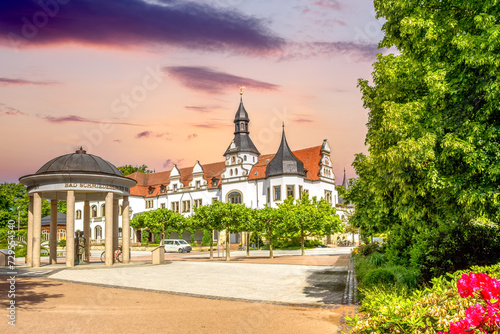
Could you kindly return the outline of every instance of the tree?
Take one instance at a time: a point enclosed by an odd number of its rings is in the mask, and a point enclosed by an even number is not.
[[[412,2],[401,0],[374,0],[377,16],[387,20],[383,27],[385,35],[379,46],[398,48],[399,54],[379,55],[374,65],[373,86],[366,80],[359,81],[365,107],[370,110],[366,143],[369,147],[368,155],[358,154],[353,164],[359,176],[346,197],[357,205],[352,221],[366,231],[375,232],[391,230],[393,256],[428,268],[439,267],[440,272],[459,268],[472,264],[462,260],[476,258],[481,254],[463,256],[459,247],[454,245],[455,252],[443,252],[443,243],[436,237],[470,227],[479,220],[498,221],[500,217],[499,187],[500,183],[500,114],[498,106],[500,101],[500,41],[497,37],[500,32],[499,20],[500,6],[493,1],[427,0]],[[475,233],[462,233],[457,236],[459,243],[467,244],[467,236]],[[441,257],[440,262],[435,261],[436,256]]]
[[[186,229],[185,219],[180,213],[174,212],[168,209],[164,208],[160,208],[158,209],[149,211],[141,213],[134,217],[130,223],[131,226],[136,229],[147,228],[149,232],[159,236],[160,240],[163,240],[165,236],[165,233],[182,230]]]
[[[206,230],[210,230],[210,259],[213,259],[213,231],[215,230],[219,231],[224,228],[220,219],[218,210],[212,210],[212,205],[209,206],[205,205],[206,206],[194,207],[194,216],[191,216],[191,221],[194,227],[198,229]]]
[[[21,226],[27,226],[29,198],[26,192],[25,186],[19,183],[2,183],[0,186],[0,228],[7,226],[9,220],[19,221],[18,220],[19,215],[21,219]],[[48,201],[42,199],[42,217],[50,214],[50,205]]]
[[[279,205],[279,209],[283,210],[285,222],[284,226],[286,231],[300,235],[301,245],[301,256],[305,255],[304,241],[306,236],[314,236],[330,234],[334,232],[341,232],[341,220],[336,214],[335,209],[323,198],[318,201],[316,197],[310,199],[308,193],[303,193],[301,199],[297,199],[294,204],[293,198],[289,198]]]
[[[273,258],[273,237],[278,234],[284,222],[285,214],[284,209],[277,209],[266,206],[262,209],[258,210],[254,210],[254,229],[258,231],[264,231],[266,237],[269,241],[270,253],[270,258]]]
[[[138,166],[127,165],[123,166],[117,167],[122,173],[125,176],[129,175],[136,172],[143,173],[151,173],[154,171],[149,170],[147,165],[143,164],[144,165]]]

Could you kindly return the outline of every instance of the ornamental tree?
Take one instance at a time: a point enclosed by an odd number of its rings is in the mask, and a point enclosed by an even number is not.
[[[267,240],[269,240],[270,254],[269,258],[273,258],[273,236],[278,235],[283,228],[285,217],[285,209],[277,209],[269,207],[265,205],[264,209],[254,210],[254,229],[257,231],[264,231],[264,234]]]

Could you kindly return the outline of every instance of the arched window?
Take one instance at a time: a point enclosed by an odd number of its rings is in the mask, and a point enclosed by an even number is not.
[[[96,205],[92,205],[91,210],[91,217],[93,218],[97,217],[97,207]]]
[[[64,229],[58,229],[57,236],[57,238],[58,242],[60,240],[65,240],[66,238],[66,230]]]
[[[95,225],[94,232],[94,239],[98,239],[98,240],[102,239],[102,230],[101,226],[97,225],[96,227]]]
[[[122,205],[119,205],[119,210],[118,211],[120,217],[122,214],[122,209],[123,211]]]
[[[233,170],[231,168],[230,172],[230,176],[233,176]]]
[[[232,164],[236,163],[235,162],[235,158],[233,155],[232,160]]]
[[[238,169],[235,169],[235,175],[238,175]]]
[[[82,214],[81,210],[76,210],[76,219],[80,219],[82,218]]]
[[[239,204],[243,203],[242,202],[242,195],[240,192],[236,191],[232,191],[227,195],[228,203]]]
[[[245,154],[243,157],[244,162],[245,161],[247,161],[247,157]]]
[[[105,216],[105,204],[102,204],[100,208],[100,216],[103,217]]]

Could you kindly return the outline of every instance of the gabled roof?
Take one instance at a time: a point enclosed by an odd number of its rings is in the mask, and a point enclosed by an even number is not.
[[[278,150],[276,154],[271,161],[267,164],[266,171],[266,177],[281,175],[304,175],[304,167],[303,162],[296,157],[290,149],[286,140],[285,133],[283,125],[282,139]]]
[[[321,151],[321,145],[313,147],[295,151],[293,153],[303,164],[304,171],[306,172],[305,179],[313,181],[319,180],[320,161],[322,156]],[[249,179],[252,180],[258,179],[262,179],[266,178],[266,168],[269,163],[275,156],[274,154],[267,154],[259,156],[258,162],[254,165],[250,172]]]
[[[171,170],[167,171],[154,173],[134,173],[126,176],[137,181],[137,186],[130,189],[130,194],[135,196],[152,197],[160,195],[160,191],[161,185],[166,185],[170,184],[170,176]],[[208,185],[209,189],[219,188],[220,183],[220,177],[225,167],[225,162],[219,162],[202,165],[204,171],[203,178],[208,181]],[[193,179],[193,167],[187,167],[185,168],[179,168],[180,176],[181,176],[180,181],[186,188]],[[217,186],[212,186],[212,178],[216,176],[219,180]],[[151,186],[155,187],[154,191],[149,195],[149,187]]]

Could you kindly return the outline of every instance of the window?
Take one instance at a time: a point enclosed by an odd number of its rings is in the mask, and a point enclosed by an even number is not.
[[[96,227],[95,225],[94,232],[94,239],[98,239],[98,240],[102,239],[102,230],[101,226],[97,225]]]
[[[238,169],[235,169],[235,175],[238,175]]]
[[[200,181],[196,181],[196,189],[199,189],[201,186],[201,182]]]
[[[212,203],[218,202],[218,198],[217,197],[213,197],[212,199]]]
[[[233,156],[231,160],[231,163],[234,164],[235,162],[235,157]]]
[[[173,191],[176,192],[177,192],[178,188],[177,184],[174,184],[173,187]]]
[[[163,194],[166,192],[166,185],[161,185],[160,188],[160,193]]]
[[[212,187],[217,187],[218,183],[218,178],[214,177],[212,179]]]
[[[232,192],[230,192],[227,197],[228,199],[228,203],[239,204],[243,203],[242,202],[242,196],[240,192],[234,191]]]
[[[122,229],[120,226],[118,232],[118,237],[121,238],[122,238],[123,234]]]
[[[330,204],[332,204],[332,191],[328,190],[325,190],[325,200]]]
[[[189,200],[185,200],[187,201],[182,201],[182,212],[190,212],[191,210],[191,201]]]
[[[76,219],[80,219],[82,218],[82,214],[81,210],[76,210]]]
[[[165,203],[161,203],[161,208],[164,209],[165,209]]]
[[[195,199],[194,202],[194,207],[201,207],[202,205],[202,199]]]
[[[171,205],[171,210],[174,212],[179,212],[179,202],[172,202]]]
[[[309,190],[308,189],[304,189],[303,192],[305,194],[309,195]]]
[[[150,195],[154,193],[155,187],[151,186],[149,186],[148,190],[148,194],[150,194]]]
[[[233,176],[233,170],[231,168],[230,172],[230,176]]]
[[[268,186],[267,191],[267,202],[270,202],[270,189]]]
[[[303,186],[299,185],[299,199],[302,199]]]
[[[91,208],[91,216],[92,218],[97,217],[97,206],[95,205],[94,204]]]
[[[295,198],[294,192],[295,186],[293,185],[287,185],[287,198],[291,197],[294,198]]]
[[[119,208],[118,213],[120,217],[122,215],[122,211],[123,211],[122,205],[119,205]]]
[[[66,238],[66,230],[64,229],[58,229],[57,236],[57,238],[58,242],[60,240],[65,240]]]
[[[245,161],[247,161],[247,157],[245,154],[243,157],[244,162]]]
[[[274,186],[274,201],[280,201],[281,199],[281,186]]]
[[[154,201],[152,200],[146,200],[145,203],[145,207],[146,209],[150,208],[153,208],[154,206]]]
[[[47,229],[43,229],[41,233],[42,233],[42,240],[49,240],[49,230]]]
[[[100,208],[100,216],[103,217],[105,216],[105,204],[102,204]]]

